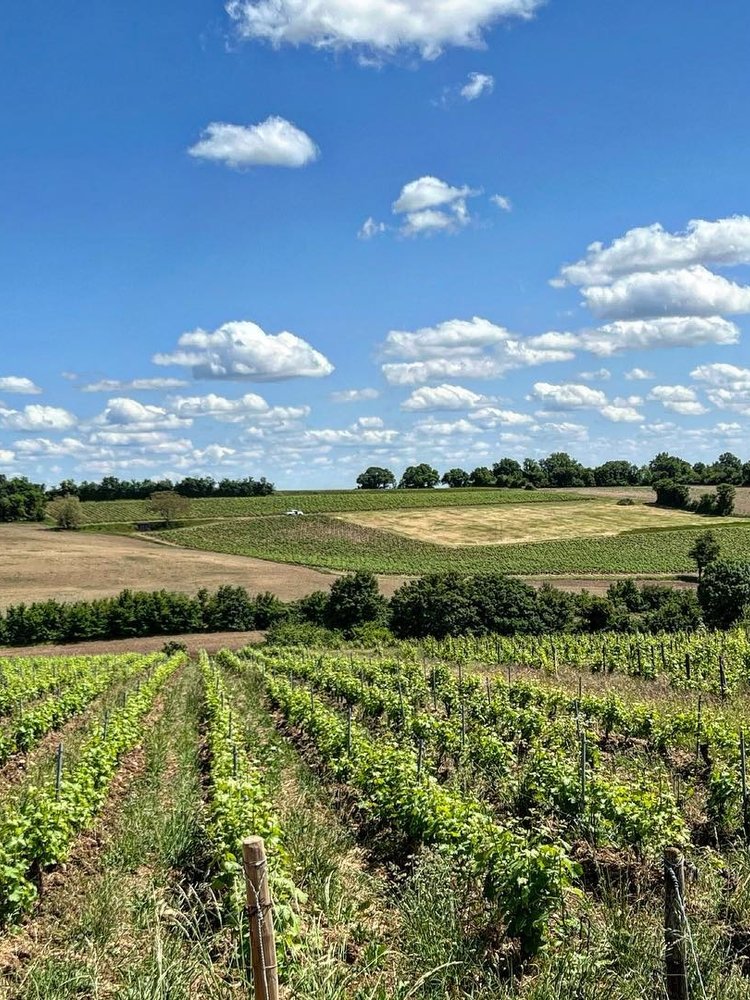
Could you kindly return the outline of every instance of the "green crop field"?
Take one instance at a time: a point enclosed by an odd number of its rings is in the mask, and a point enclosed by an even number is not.
[[[159,533],[160,537],[183,546],[339,570],[367,570],[379,573],[417,574],[449,570],[472,572],[498,571],[520,574],[545,574],[680,573],[695,570],[688,552],[697,535],[708,527],[717,531],[725,555],[750,558],[750,521],[727,523],[696,518],[696,527],[639,531],[604,537],[575,537],[532,543],[496,545],[443,546],[325,516],[294,519],[281,517],[208,524]]]
[[[0,985],[3,999],[248,1000],[252,996],[304,1000],[586,1000],[666,1000],[673,964],[665,962],[665,915],[673,928],[676,880],[695,988],[680,1000],[746,1000],[750,862],[747,833],[745,733],[750,675],[750,637],[742,629],[645,635],[619,633],[463,636],[332,650],[272,644],[189,656],[186,652],[3,658],[0,697],[1,824],[0,929],[4,957]],[[262,877],[262,937],[245,905]]]
[[[554,492],[494,489],[350,491],[280,493],[265,497],[227,498],[207,498],[191,500],[189,516],[193,518],[233,518],[278,515],[290,509],[299,509],[311,514],[467,506],[478,506],[503,504],[561,502],[587,502],[589,498],[583,495]],[[145,500],[118,500],[114,501],[89,501],[82,504],[84,524],[124,523],[154,519]]]

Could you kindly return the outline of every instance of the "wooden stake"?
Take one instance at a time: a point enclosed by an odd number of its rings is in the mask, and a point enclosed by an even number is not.
[[[685,676],[687,681],[691,681],[691,658],[689,653],[685,653]]]
[[[585,729],[581,733],[581,753],[580,776],[581,786],[582,812],[585,810],[586,800],[587,756],[587,739]]]
[[[726,699],[727,695],[726,677],[724,656],[720,654],[719,661],[719,668],[720,690],[722,699]]]
[[[741,778],[743,831],[746,837],[750,836],[750,815],[748,809],[747,771],[746,764],[746,750],[745,733],[743,728],[740,732],[740,758]]]
[[[689,992],[687,970],[687,948],[684,915],[683,917],[685,893],[684,860],[680,852],[675,848],[666,848],[664,855],[664,917],[665,949],[665,986],[669,1000],[689,1000]]]
[[[696,734],[696,758],[698,758],[700,754],[701,727],[702,725],[702,695],[699,694],[698,700],[697,711]]]
[[[55,783],[56,793],[56,798],[59,799],[61,789],[63,762],[63,756],[64,750],[62,741],[58,746],[56,757],[56,779]]]
[[[252,837],[243,841],[243,859],[246,882],[248,912],[255,1000],[278,1000],[279,990],[273,918],[273,911],[268,882],[267,863],[264,841],[259,837]]]
[[[353,709],[351,704],[348,704],[347,721],[347,753],[351,754],[352,740],[352,721]]]

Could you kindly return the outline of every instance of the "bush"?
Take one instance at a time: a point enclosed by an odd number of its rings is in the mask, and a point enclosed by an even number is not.
[[[216,632],[223,631],[249,631],[256,628],[256,606],[243,586],[221,586],[216,593],[205,601],[204,608],[204,617],[206,628],[210,631]]]
[[[736,496],[736,490],[733,485],[726,483],[722,483],[717,486],[716,495],[714,503],[714,508],[716,516],[731,516],[734,511]]]
[[[344,638],[342,633],[330,630],[311,623],[288,620],[278,621],[269,628],[266,637],[266,643],[270,645],[293,646],[301,646],[307,649],[315,648],[338,649],[344,645]]]
[[[621,506],[635,506],[635,502],[632,498],[628,497],[623,497],[617,501],[616,505]]]
[[[750,605],[750,561],[719,559],[711,563],[706,567],[698,587],[698,597],[706,625],[717,628],[729,628],[741,619]]]
[[[63,530],[78,530],[84,521],[80,500],[75,496],[66,496],[53,501],[48,505],[47,513],[55,522],[57,528]]]
[[[289,614],[301,621],[321,626],[325,624],[330,598],[329,591],[316,591],[298,600],[291,605]]]
[[[188,648],[185,643],[174,640],[171,640],[163,644],[162,651],[165,655],[170,656],[179,652],[188,653]]]
[[[690,494],[689,487],[685,484],[676,482],[671,479],[661,479],[654,484],[653,488],[656,493],[656,505],[680,509],[687,509],[690,505]]]
[[[361,571],[337,579],[332,586],[325,613],[325,623],[328,627],[349,634],[353,628],[368,622],[381,622],[385,620],[387,608],[387,601],[380,593],[376,577],[372,573]]]
[[[420,638],[430,636],[437,638],[474,632],[477,628],[478,621],[475,608],[466,591],[466,578],[456,573],[434,573],[410,582],[397,589],[390,601],[390,627],[398,638]]]
[[[384,625],[373,622],[369,622],[355,627],[351,631],[351,642],[358,647],[370,649],[385,648],[391,647],[396,644],[396,639],[392,632]]]

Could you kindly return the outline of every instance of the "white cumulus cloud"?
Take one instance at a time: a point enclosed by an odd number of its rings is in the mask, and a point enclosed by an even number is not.
[[[402,235],[414,236],[442,231],[453,231],[468,224],[471,219],[466,203],[468,198],[475,197],[480,193],[467,186],[455,187],[436,177],[427,175],[405,184],[398,198],[392,205],[393,214],[404,216],[405,220],[401,228]]]
[[[590,286],[583,289],[584,301],[594,314],[603,318],[645,318],[659,316],[709,316],[750,312],[750,287],[738,285],[700,265],[684,269],[634,273],[618,279],[612,285]]]
[[[719,316],[699,317],[662,317],[644,320],[619,320],[596,329],[572,336],[570,343],[603,357],[610,356],[625,350],[690,347],[709,345],[727,345],[736,343],[739,339],[739,329],[735,324]]]
[[[183,387],[190,384],[184,380],[173,378],[142,378],[129,380],[103,379],[96,382],[87,384],[81,387],[81,391],[89,393],[105,392],[149,391],[174,389]]]
[[[408,411],[452,410],[471,409],[486,401],[485,397],[461,386],[449,384],[442,384],[434,387],[423,386],[415,390],[411,394],[402,404],[401,409]]]
[[[510,198],[499,194],[495,194],[490,197],[490,201],[499,209],[506,212],[511,212],[513,208],[512,202]]]
[[[247,321],[228,322],[211,333],[200,329],[183,334],[178,341],[178,348],[175,352],[155,354],[153,361],[159,365],[177,365],[191,368],[194,378],[226,380],[271,381],[302,377],[323,377],[333,372],[334,367],[326,357],[301,338],[289,332],[284,332],[274,335],[265,333],[258,325]]]
[[[661,402],[665,409],[685,415],[701,415],[707,413],[708,409],[698,400],[695,392],[692,388],[679,385],[658,385],[653,387],[648,396],[650,400]]]
[[[359,47],[387,54],[402,48],[415,48],[427,59],[435,58],[448,46],[476,47],[481,44],[484,31],[500,20],[512,18],[529,19],[539,7],[541,0],[228,0],[226,10],[236,24],[242,38],[265,40],[276,46],[307,44],[320,48],[337,49]]]
[[[354,389],[335,391],[330,394],[331,401],[337,403],[350,403],[364,401],[370,401],[379,398],[380,393],[377,389],[368,387],[360,389]]]
[[[368,241],[380,235],[382,235],[387,231],[388,227],[385,223],[379,222],[372,217],[369,217],[363,224],[358,233],[358,238],[364,241]]]
[[[19,410],[0,408],[0,426],[7,429],[28,431],[57,430],[66,430],[76,425],[77,421],[75,416],[62,408],[35,404],[30,404]]]
[[[486,94],[493,93],[495,81],[493,76],[489,74],[477,72],[471,72],[465,85],[461,88],[460,93],[461,97],[468,101],[473,101]]]
[[[745,416],[750,415],[750,369],[723,363],[713,363],[699,366],[691,372],[692,378],[707,385],[706,394],[711,403],[719,408],[733,411]]]
[[[651,272],[669,269],[690,267],[697,264],[723,266],[750,264],[750,216],[739,215],[713,221],[692,220],[683,233],[669,233],[659,224],[631,229],[608,246],[600,242],[592,243],[588,248],[586,257],[576,263],[564,266],[560,271],[563,282],[575,285],[608,284],[620,276],[641,271]]]
[[[247,126],[218,122],[209,123],[200,140],[188,150],[189,156],[222,163],[235,169],[257,166],[274,166],[296,168],[305,166],[318,158],[320,151],[310,136],[285,119],[274,115],[258,125]]]
[[[30,378],[10,375],[12,376],[0,376],[0,391],[13,394],[30,395],[40,394],[42,391]]]

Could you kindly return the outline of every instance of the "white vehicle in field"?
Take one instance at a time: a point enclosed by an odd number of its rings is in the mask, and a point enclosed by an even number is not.
[[[304,512],[300,510],[296,509],[291,509],[285,512],[286,516],[304,516]]]

